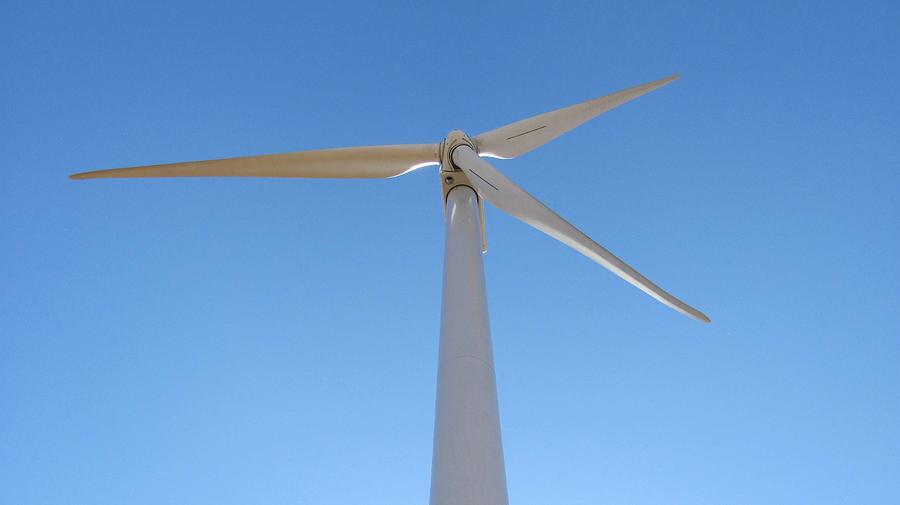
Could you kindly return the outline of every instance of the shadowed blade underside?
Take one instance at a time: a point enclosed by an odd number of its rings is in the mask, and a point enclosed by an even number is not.
[[[659,88],[679,78],[678,73],[673,75],[588,101],[521,120],[479,135],[473,139],[479,153],[483,156],[508,159],[524,154],[541,146],[595,117],[651,91]]]
[[[398,176],[420,167],[439,164],[438,144],[408,144],[396,145],[328,149],[279,154],[220,159],[111,169],[73,174],[70,179],[186,177],[258,177],[281,178],[386,178]]]

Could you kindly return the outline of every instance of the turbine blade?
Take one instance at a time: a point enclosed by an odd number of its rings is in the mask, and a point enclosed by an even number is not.
[[[667,77],[598,98],[515,122],[479,135],[473,138],[480,155],[498,158],[513,158],[533,150],[601,114],[679,78],[679,73]]]
[[[652,282],[576,228],[510,180],[466,146],[460,146],[453,151],[452,156],[453,163],[463,170],[480,195],[498,208],[567,245],[601,265],[615,274],[659,301],[677,311],[703,322],[711,322],[707,316],[673,296]]]
[[[255,156],[100,170],[71,175],[70,179],[166,177],[279,177],[302,178],[387,178],[401,175],[417,168],[439,162],[439,144],[408,144],[315,150],[280,154]]]

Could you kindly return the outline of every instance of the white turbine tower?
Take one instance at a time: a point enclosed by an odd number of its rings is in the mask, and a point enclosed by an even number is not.
[[[678,74],[585,102],[525,119],[471,138],[459,130],[451,131],[441,143],[344,148],[103,170],[72,175],[71,179],[166,177],[286,177],[309,178],[391,178],[428,165],[439,165],[445,212],[446,232],[438,380],[430,500],[432,505],[496,505],[508,503],[482,259],[484,248],[483,200],[573,248],[672,309],[703,322],[710,322],[707,316],[663,290],[537,200],[485,161],[482,157],[513,158],[537,148],[602,113],[677,79]]]

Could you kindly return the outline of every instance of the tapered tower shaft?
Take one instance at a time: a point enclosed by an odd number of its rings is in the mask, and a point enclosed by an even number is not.
[[[445,256],[437,396],[430,505],[506,505],[508,501],[500,429],[496,385],[489,325],[482,256],[482,242],[478,201],[475,192],[467,186],[457,186],[447,194]]]

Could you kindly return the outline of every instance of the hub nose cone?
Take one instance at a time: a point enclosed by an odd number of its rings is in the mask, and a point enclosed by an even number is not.
[[[444,170],[452,170],[453,165],[451,158],[451,154],[453,150],[461,145],[466,145],[477,151],[474,143],[465,132],[455,129],[448,133],[441,145],[441,164]]]

